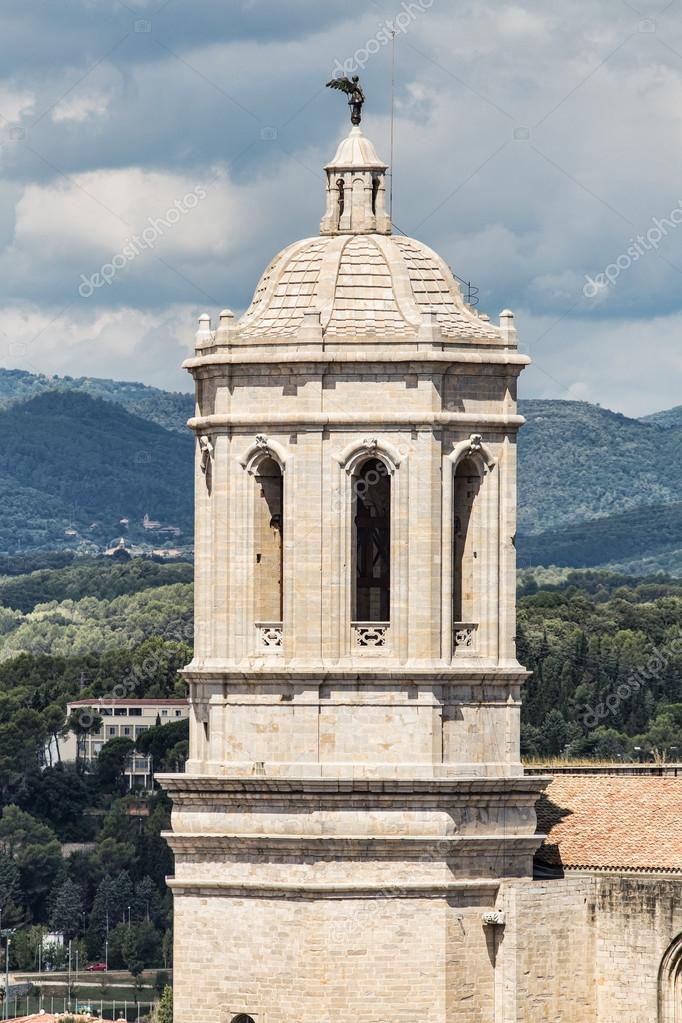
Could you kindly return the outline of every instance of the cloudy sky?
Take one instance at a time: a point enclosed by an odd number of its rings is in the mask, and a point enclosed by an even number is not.
[[[676,0],[615,0],[597,5],[587,0],[537,0],[516,4],[446,0],[367,0],[356,4],[284,0],[2,0],[0,43],[0,365],[43,372],[134,379],[174,389],[190,389],[178,364],[190,349],[198,313],[245,309],[260,273],[275,252],[294,239],[317,233],[323,202],[322,166],[347,128],[346,103],[323,87],[332,73],[358,63],[368,100],[362,126],[388,160],[390,127],[390,47],[384,44],[391,23],[397,29],[394,214],[397,227],[437,248],[459,275],[479,287],[480,306],[494,316],[506,305],[515,310],[523,346],[535,363],[524,375],[524,395],[590,400],[635,416],[682,403],[682,21]],[[119,266],[110,282],[94,288],[93,275],[117,256]]]

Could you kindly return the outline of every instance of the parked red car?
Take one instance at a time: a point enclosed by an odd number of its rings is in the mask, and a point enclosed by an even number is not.
[[[87,966],[87,972],[103,972],[107,970],[107,965],[103,962],[97,962]]]

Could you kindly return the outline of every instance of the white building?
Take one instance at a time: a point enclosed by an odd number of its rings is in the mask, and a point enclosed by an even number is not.
[[[102,718],[101,726],[78,738],[75,733],[70,732],[60,745],[62,761],[75,762],[77,754],[78,742],[82,743],[81,758],[88,764],[94,764],[104,744],[115,738],[126,738],[134,741],[147,730],[159,724],[167,724],[187,718],[189,714],[188,700],[182,699],[133,698],[125,699],[116,699],[108,697],[73,700],[67,706],[67,719],[73,711],[82,708],[85,715],[91,710]],[[154,767],[151,757],[135,754],[130,758],[126,771],[128,788],[150,788]]]

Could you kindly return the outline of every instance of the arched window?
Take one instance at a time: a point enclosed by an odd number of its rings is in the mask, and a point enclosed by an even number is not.
[[[337,180],[338,202],[338,210],[339,222],[343,215],[345,203],[345,188],[343,179],[341,178]]]
[[[481,477],[475,462],[469,458],[465,458],[457,464],[454,477],[453,563],[453,620],[456,638],[460,634],[457,642],[461,645],[472,645],[474,629],[470,631],[466,636],[462,634],[467,631],[457,627],[464,625],[468,628],[477,625],[475,618],[476,597],[475,590],[475,580],[480,574],[475,569],[479,554],[475,527],[474,508],[481,484]]]
[[[255,1023],[252,1017],[246,1014],[240,1014],[232,1018],[231,1023]]]
[[[380,184],[380,179],[377,177],[373,177],[372,182],[372,198],[371,202],[372,206],[372,213],[376,215],[377,198],[379,190]]]
[[[387,468],[380,459],[370,458],[363,462],[356,471],[353,482],[354,548],[354,571],[353,618],[357,623],[390,622],[390,529],[391,507],[391,479]]]
[[[258,491],[254,527],[255,553],[255,604],[257,621],[264,625],[281,623],[283,612],[283,476],[280,466],[272,457],[266,457],[259,463],[255,478]]]
[[[659,972],[658,1011],[658,1023],[682,1023],[682,934],[672,942],[663,958]]]

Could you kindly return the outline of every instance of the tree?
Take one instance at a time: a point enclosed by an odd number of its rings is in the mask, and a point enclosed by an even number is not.
[[[540,731],[540,743],[543,753],[552,756],[560,755],[564,750],[569,740],[569,732],[567,724],[560,711],[556,708],[549,711],[542,723]]]
[[[3,852],[0,856],[0,908],[2,912],[4,926],[13,926],[20,922],[22,914],[22,895],[20,881],[20,872],[16,862]]]
[[[134,976],[139,976],[145,968],[161,965],[161,950],[162,940],[160,932],[151,922],[142,921],[128,927],[122,946],[123,957],[127,968]]]
[[[157,1016],[157,1023],[173,1023],[173,991],[172,987],[167,985],[164,990],[158,1005]]]
[[[67,731],[65,719],[65,713],[63,708],[60,704],[54,703],[47,706],[43,712],[43,718],[46,730],[52,739],[52,743],[47,747],[50,767],[52,764],[52,750],[54,747],[58,763],[61,764],[61,758],[60,739],[64,737]]]
[[[44,926],[33,926],[26,928],[21,928],[17,930],[12,940],[12,949],[17,969],[23,971],[31,971],[37,968],[45,930]]]
[[[14,805],[5,807],[0,820],[0,852],[14,861],[19,870],[21,887],[25,904],[32,919],[44,919],[45,903],[62,863],[61,848],[56,836],[51,829]]]
[[[83,813],[92,797],[91,793],[83,777],[77,773],[74,766],[60,763],[53,767],[48,767],[40,773],[32,776],[28,782],[26,794],[21,801],[21,806],[53,827],[63,841],[82,841],[90,837],[91,824],[88,818],[84,818]]]
[[[135,745],[132,739],[117,737],[110,740],[103,745],[97,759],[96,775],[98,784],[103,790],[123,793],[125,789],[125,779],[124,774],[126,765]]]
[[[113,838],[106,838],[99,842],[92,859],[95,870],[100,872],[101,877],[107,873],[114,874],[126,869],[135,863],[136,852],[134,844],[127,842],[120,842]]]
[[[50,919],[50,925],[53,931],[63,934],[66,941],[74,938],[81,932],[83,920],[84,908],[83,894],[81,888],[68,877],[57,891]]]
[[[189,719],[183,719],[176,722],[150,728],[136,739],[136,747],[139,752],[153,757],[154,764],[163,765],[169,752],[179,743],[189,739]]]
[[[67,720],[67,728],[76,735],[76,771],[80,774],[84,769],[84,762],[85,736],[100,729],[102,724],[102,717],[93,708],[81,706],[72,710]]]
[[[86,934],[86,943],[88,955],[92,958],[102,955],[109,929],[119,921],[114,915],[115,896],[114,891],[114,883],[110,875],[106,874],[98,886],[94,897]]]

